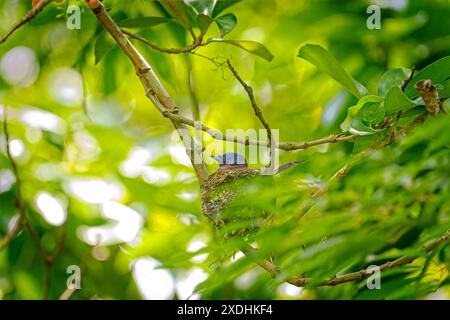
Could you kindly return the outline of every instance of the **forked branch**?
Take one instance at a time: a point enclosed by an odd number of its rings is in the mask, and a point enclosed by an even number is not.
[[[90,0],[88,5],[96,16],[98,20],[102,25],[110,34],[135,67],[138,76],[145,90],[146,95],[153,103],[161,113],[165,112],[177,115],[178,111],[177,106],[164,87],[150,65],[136,49],[112,18],[99,0]],[[201,185],[202,185],[208,175],[206,168],[202,160],[201,149],[197,145],[192,137],[188,134],[182,134],[188,131],[184,123],[175,122],[171,119],[174,126],[182,135],[182,141]]]
[[[35,18],[52,0],[42,0],[36,4],[23,18],[12,26],[9,31],[0,38],[0,44],[4,43],[12,34],[24,25],[26,24]]]

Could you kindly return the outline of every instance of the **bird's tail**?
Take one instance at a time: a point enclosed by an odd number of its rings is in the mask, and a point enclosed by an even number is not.
[[[274,171],[274,174],[277,174],[282,172],[290,168],[297,166],[299,164],[304,162],[304,160],[297,160],[299,161],[290,162],[280,166],[279,168]]]

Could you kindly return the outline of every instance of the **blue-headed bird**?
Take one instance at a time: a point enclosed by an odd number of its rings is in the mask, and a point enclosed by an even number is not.
[[[275,210],[276,199],[275,184],[272,175],[262,175],[262,169],[248,167],[245,157],[237,153],[226,153],[222,155],[212,157],[219,163],[219,168],[209,176],[202,189],[202,207],[204,215],[211,219],[219,232],[220,237],[225,238],[240,236],[247,236],[254,233],[264,226],[270,224],[273,220],[273,210]],[[302,161],[295,161],[282,166],[273,173],[275,174],[279,173],[300,163]]]

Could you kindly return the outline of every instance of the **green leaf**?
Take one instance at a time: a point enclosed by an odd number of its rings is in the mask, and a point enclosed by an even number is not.
[[[361,119],[364,123],[369,124],[373,124],[382,121],[385,115],[385,110],[383,104],[380,102],[371,102],[364,104],[358,112],[357,114],[357,118]]]
[[[103,72],[103,93],[106,97],[107,96],[113,93],[117,90],[117,83],[116,66],[117,66],[116,62],[116,58],[118,51],[114,51],[104,57]]]
[[[409,110],[402,113],[401,118],[406,118],[411,117],[415,116],[414,117],[422,114],[426,111],[424,106],[419,106],[421,105],[414,107],[410,109]]]
[[[170,18],[162,17],[158,17],[154,16],[156,17],[144,17],[129,19],[123,20],[118,22],[119,27],[132,28],[148,28],[161,24],[169,22],[171,20]]]
[[[188,6],[182,1],[164,0],[160,0],[159,2],[163,7],[181,26],[187,30],[192,30],[192,17],[189,16],[192,16],[193,8]]]
[[[237,24],[237,20],[236,16],[232,13],[228,13],[226,14],[221,16],[215,19],[215,21],[220,30],[221,34],[221,37],[223,37],[230,32],[235,28]]]
[[[204,14],[200,14],[197,16],[197,20],[199,28],[204,35],[208,30],[211,24],[214,20],[210,17]]]
[[[197,21],[198,14],[194,8],[193,7],[186,4],[184,4],[184,7],[188,17],[189,22],[192,27],[198,27],[198,19]]]
[[[243,0],[218,0],[215,6],[213,11],[212,16],[214,18],[220,14],[221,12],[234,5],[238,3]]]
[[[384,119],[385,113],[384,107],[382,102],[379,101],[375,102],[365,102],[360,108],[357,113],[355,117],[350,119],[350,128],[347,130],[353,134],[364,135],[369,135],[374,133],[379,130],[373,128],[373,124],[378,123]]]
[[[226,40],[218,38],[213,38],[208,40],[208,43],[217,42],[229,44],[239,47],[244,50],[251,53],[263,58],[267,60],[267,61],[271,61],[274,57],[270,51],[262,44],[258,42],[254,41],[244,40]]]
[[[351,120],[350,125],[349,132],[353,134],[364,136],[366,135],[370,135],[376,132],[378,132],[377,131],[364,123],[361,119],[357,118]]]
[[[304,46],[299,50],[298,57],[302,58],[308,61],[313,64],[322,71],[325,72],[338,82],[344,86],[348,91],[358,98],[360,98],[367,94],[367,89],[361,84],[352,78],[339,63],[335,57],[324,48],[318,45],[308,44]]]
[[[95,44],[94,52],[95,58],[95,64],[98,64],[105,55],[115,46],[115,42],[110,38],[106,32],[102,32],[97,38]]]
[[[440,99],[450,97],[450,79],[449,79],[440,84],[436,85],[439,95]]]
[[[429,65],[416,74],[405,89],[405,93],[408,97],[412,99],[419,96],[417,92],[414,87],[420,80],[427,79],[431,80],[434,85],[439,84],[446,80],[450,77],[450,56],[447,56]]]
[[[385,109],[387,114],[390,114],[401,111],[406,111],[418,105],[406,96],[398,86],[393,86],[386,95],[385,100]]]
[[[411,70],[404,68],[399,68],[397,69],[389,70],[382,75],[378,83],[378,95],[381,96],[385,96],[390,89],[395,86],[401,86],[405,80],[410,76]]]
[[[365,104],[370,103],[379,103],[383,102],[383,98],[380,97],[375,95],[368,95],[361,98],[356,105],[353,106],[348,109],[348,113],[347,117],[341,125],[341,129],[344,131],[350,131],[351,125],[351,121],[356,118],[360,110]]]

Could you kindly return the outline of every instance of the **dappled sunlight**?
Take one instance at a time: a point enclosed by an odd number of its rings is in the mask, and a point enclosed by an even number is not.
[[[142,168],[142,176],[145,182],[150,183],[150,184],[163,183],[169,181],[170,177],[170,174],[166,171],[162,169],[155,168],[150,166],[147,166]]]
[[[171,144],[171,145],[167,147],[167,149],[171,156],[173,161],[176,163],[181,164],[185,166],[190,166],[191,164],[189,157],[187,156],[185,148],[181,145],[181,144],[177,143],[175,144]]]
[[[102,205],[102,214],[107,218],[114,220],[118,222],[114,230],[115,235],[123,242],[130,242],[134,240],[143,224],[143,218],[139,213],[132,209],[124,205],[120,204],[116,202],[107,202]]]
[[[112,245],[123,242],[117,238],[114,231],[115,227],[114,225],[105,225],[103,226],[94,227],[82,226],[78,227],[77,232],[78,237],[88,244],[92,246],[99,245]]]
[[[102,180],[94,178],[74,178],[70,179],[66,185],[67,190],[81,200],[93,204],[99,204],[104,203],[111,200],[121,200],[124,194],[124,190],[118,183],[110,182],[106,182]]]
[[[133,261],[131,266],[134,279],[143,299],[152,300],[165,300],[170,299],[173,297],[175,290],[175,280],[172,274],[166,269],[158,269],[160,262],[150,257],[143,257]]]
[[[392,9],[400,11],[404,9],[408,6],[408,2],[411,0],[371,0],[370,2],[383,8],[392,8]]]
[[[72,69],[68,68],[61,68],[54,71],[49,77],[49,81],[48,85],[50,94],[54,99],[60,103],[65,106],[71,106],[80,105],[82,101],[83,97],[83,87],[81,75],[76,71]]]
[[[41,214],[46,221],[50,224],[54,226],[59,226],[63,224],[66,220],[67,216],[67,212],[66,205],[60,199],[56,198],[48,193],[44,192],[40,192],[36,197],[36,204]]]
[[[193,239],[187,246],[187,252],[189,252],[193,253],[198,251],[206,247],[207,245],[206,243],[200,240]],[[201,253],[191,258],[191,261],[194,262],[199,263],[203,262],[207,259],[208,255],[207,253]]]
[[[256,269],[256,268],[246,272],[238,277],[234,282],[234,284],[237,288],[241,290],[245,290],[251,288],[254,284],[257,279],[257,277],[261,275],[262,271],[261,269]]]
[[[14,140],[10,140],[10,146],[9,144],[11,155],[11,156],[15,158],[19,158],[24,154],[26,150],[25,145],[22,140],[18,139],[12,139]]]
[[[39,72],[39,64],[35,52],[29,48],[20,46],[12,49],[3,56],[0,65],[0,72],[3,78],[11,84],[21,87],[28,87],[34,83],[38,76]]]
[[[281,296],[286,296],[295,298],[296,297],[300,297],[303,291],[303,289],[295,286],[291,284],[288,283],[284,283],[277,287],[277,293]]]
[[[0,193],[6,192],[6,191],[10,190],[12,186],[16,181],[16,179],[13,173],[8,169],[0,169]]]
[[[53,163],[47,162],[49,163],[36,164],[38,165],[33,166],[32,171],[33,169],[33,175],[38,179],[42,181],[52,181],[60,179],[64,176],[64,171],[61,163]]]
[[[197,224],[200,224],[200,222],[198,218],[195,215],[187,213],[180,213],[182,214],[177,214],[177,216],[180,221],[183,225],[189,226]]]
[[[194,201],[199,198],[199,193],[197,192],[188,192],[184,191],[177,194],[177,197],[186,201]]]
[[[87,111],[92,122],[102,126],[111,127],[118,126],[124,123],[130,118],[133,106],[132,102],[126,104],[112,97],[108,97],[101,100],[90,97],[87,101]]]
[[[121,243],[133,243],[137,236],[143,225],[143,217],[136,211],[126,206],[116,202],[109,201],[102,204],[101,211],[102,216],[111,220],[113,220],[104,225],[92,227],[81,226],[78,231],[79,236],[86,242],[92,245],[100,244],[101,245],[109,245]]]
[[[29,299],[177,300],[186,307],[201,299],[237,300],[372,299],[449,299],[450,289],[448,278],[450,207],[450,61],[450,0],[421,1],[405,0],[314,1],[302,0],[206,0],[158,1],[0,0],[0,247],[0,300]],[[369,265],[380,268],[381,288],[371,288]],[[77,282],[78,270],[81,281],[79,288],[68,284]]]
[[[186,271],[183,271],[177,274],[176,289],[177,295],[179,299],[184,300],[197,300],[201,298],[200,294],[194,294],[194,290],[197,285],[201,283],[208,278],[208,274],[202,269],[198,267],[193,268]]]
[[[171,175],[168,171],[147,165],[156,158],[156,152],[150,148],[134,147],[130,151],[127,159],[121,163],[119,169],[121,174],[126,177],[133,178],[141,177],[146,182],[150,184],[162,184],[167,182],[171,179]]]
[[[43,110],[32,108],[23,108],[20,113],[20,118],[23,123],[28,126],[32,128],[38,128],[62,135],[65,134],[66,130],[65,122],[61,118],[54,114]]]
[[[154,158],[154,154],[152,150],[148,148],[138,147],[133,147],[130,151],[127,159],[120,164],[120,171],[125,177],[134,178],[138,177],[142,172],[145,166]]]

